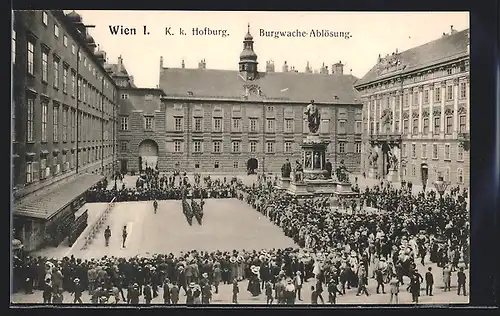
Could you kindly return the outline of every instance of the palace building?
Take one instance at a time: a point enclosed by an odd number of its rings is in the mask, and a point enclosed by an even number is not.
[[[377,63],[355,86],[361,94],[363,105],[363,142],[361,170],[371,177],[388,178],[395,181],[403,180],[422,185],[426,178],[428,186],[440,176],[452,184],[468,187],[470,165],[469,138],[470,128],[469,63],[469,30],[457,31],[451,27],[450,33],[443,33],[442,37],[426,44],[401,52],[397,51],[383,58],[379,55]]]
[[[79,15],[74,11],[66,15],[63,11],[31,11],[14,11],[12,29],[12,82],[13,86],[12,105],[12,169],[14,237],[23,241],[25,249],[29,251],[47,244],[56,245],[72,233],[71,229],[79,216],[79,209],[84,202],[83,195],[88,188],[113,171],[113,164],[116,153],[116,138],[117,86],[104,67],[106,56],[97,46]]]
[[[313,98],[321,112],[320,137],[330,141],[327,156],[334,165],[343,160],[350,172],[359,172],[362,138],[362,102],[353,86],[357,78],[351,75],[344,74],[342,62],[334,64],[331,74],[325,66],[320,73],[313,74],[308,64],[303,74],[285,64],[282,72],[274,72],[274,62],[268,61],[265,72],[258,72],[258,57],[254,49],[254,40],[249,30],[244,38],[237,71],[208,69],[205,60],[200,61],[198,68],[190,69],[185,67],[184,60],[180,68],[165,67],[160,57],[160,76],[158,89],[139,89],[129,86],[120,88],[119,102],[120,106],[119,157],[123,171],[139,171],[147,165],[152,167],[156,162],[160,171],[184,170],[190,172],[245,173],[249,170],[271,172],[278,172],[287,158],[292,162],[301,159],[300,144],[308,132],[304,109]],[[120,58],[115,69],[124,72],[123,62]],[[124,79],[124,85],[131,81]]]

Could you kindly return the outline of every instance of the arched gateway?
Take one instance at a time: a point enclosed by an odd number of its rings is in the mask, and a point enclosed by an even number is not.
[[[258,160],[255,158],[250,158],[247,162],[247,173],[250,174],[255,174],[258,167]]]
[[[139,167],[140,171],[144,170],[148,167],[154,169],[157,167],[158,159],[158,151],[159,153],[158,145],[156,142],[150,139],[146,139],[139,144],[138,153],[139,151]]]

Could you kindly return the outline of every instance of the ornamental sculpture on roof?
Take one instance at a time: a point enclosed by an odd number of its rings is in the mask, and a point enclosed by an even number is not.
[[[317,107],[314,100],[311,100],[311,104],[307,105],[305,112],[303,113],[306,114],[308,119],[308,124],[309,130],[311,134],[317,134],[319,129],[321,116]]]

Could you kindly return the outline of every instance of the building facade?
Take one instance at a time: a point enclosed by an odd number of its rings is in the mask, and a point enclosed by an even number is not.
[[[253,38],[249,31],[244,39],[238,71],[207,69],[205,60],[200,61],[198,68],[187,69],[183,61],[180,68],[165,68],[161,57],[159,91],[148,92],[149,106],[145,102],[146,96],[139,96],[126,89],[120,90],[121,100],[119,141],[121,150],[119,156],[127,160],[126,165],[134,171],[141,156],[158,153],[158,167],[160,171],[185,170],[189,172],[242,173],[252,171],[278,172],[285,161],[301,160],[301,149],[300,144],[308,132],[307,121],[303,111],[313,98],[321,112],[320,137],[330,141],[327,156],[333,164],[344,161],[349,171],[359,172],[362,138],[362,104],[353,85],[357,78],[344,74],[342,62],[335,64],[333,74],[326,71],[315,75],[311,71],[300,73],[293,68],[291,72],[285,62],[282,72],[274,72],[274,62],[267,62],[265,73],[257,71],[258,65]],[[144,149],[139,145],[143,142],[149,143]],[[123,99],[130,100],[133,106],[127,104]],[[123,106],[134,111],[124,110]]]
[[[70,204],[104,175],[110,175],[113,170],[114,155],[116,151],[116,107],[117,86],[104,68],[105,52],[96,50],[96,45],[79,15],[74,11],[66,15],[63,11],[32,11],[13,11],[12,38],[12,71],[13,77],[12,116],[12,180],[14,204],[14,225],[16,238],[21,239],[28,250],[35,249],[56,236],[55,227],[80,203]]]
[[[426,178],[428,186],[440,176],[453,185],[468,187],[470,168],[469,135],[470,131],[469,60],[469,30],[457,31],[452,28],[451,32],[432,42],[401,52],[396,52],[383,58],[379,57],[376,65],[354,86],[360,91],[363,102],[363,148],[361,170],[371,177],[410,181],[416,184],[423,184]]]

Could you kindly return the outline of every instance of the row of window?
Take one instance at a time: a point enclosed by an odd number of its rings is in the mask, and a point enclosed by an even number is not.
[[[446,116],[445,119],[444,133],[447,135],[452,135],[453,131],[453,116]],[[467,115],[463,114],[458,116],[458,133],[467,133],[466,122],[466,116]],[[441,116],[433,116],[433,129],[432,133],[435,135],[439,135],[441,131]],[[422,134],[426,135],[430,133],[429,125],[430,119],[426,117],[422,119]],[[415,118],[411,120],[412,126],[411,134],[415,135],[419,134],[419,118]],[[409,119],[403,119],[402,134],[406,135],[410,134]],[[380,131],[380,123],[371,121],[370,134],[377,134],[378,131]],[[386,123],[384,132],[389,133],[392,131],[392,126]],[[400,130],[400,121],[395,119],[395,130],[398,131]]]
[[[75,168],[76,164],[76,153],[65,152],[64,154],[52,156],[48,155],[43,155],[39,161],[27,161],[25,169],[26,175],[26,184],[31,183],[48,178],[52,175],[56,175],[60,173],[69,171]],[[85,166],[104,158],[110,157],[112,154],[112,147],[105,147],[103,148],[95,148],[83,151],[79,154],[78,161],[78,166]]]
[[[443,176],[443,180],[449,182],[454,182],[451,176],[451,168],[447,166],[444,170],[444,173],[440,173],[437,169],[435,171],[434,169],[434,174],[430,176],[428,180],[436,179],[437,181],[438,176]],[[465,183],[464,172],[462,168],[457,168],[456,175],[456,183],[460,184],[464,184]],[[420,172],[417,172],[417,167],[414,163],[411,166],[411,176],[414,177],[418,177],[420,178],[421,176]],[[403,168],[403,177],[409,176],[408,175],[408,173],[406,168],[407,167]]]
[[[223,146],[222,141],[212,141],[212,153],[223,153]],[[283,144],[283,153],[292,153],[296,151],[293,146],[294,142],[290,141],[285,141]],[[203,153],[203,141],[192,141],[193,147],[193,153]],[[241,141],[231,141],[231,152],[236,153],[242,152]],[[266,153],[275,153],[276,142],[272,141],[267,141],[265,144]],[[182,141],[174,141],[173,151],[177,153],[184,152],[184,145]],[[338,153],[346,153],[346,148],[347,142],[343,141],[338,141]],[[249,141],[249,152],[256,153],[257,151],[258,141]],[[122,153],[128,151],[128,143],[124,141],[120,143],[121,149]],[[355,142],[355,153],[361,153],[361,142]]]
[[[62,106],[62,111],[60,110],[61,106],[55,102],[53,103],[52,114],[52,131],[49,130],[49,102],[42,100],[41,104],[40,127],[40,138],[41,142],[48,142],[48,137],[50,132],[52,133],[52,141],[57,142],[61,141],[66,143],[69,139],[72,143],[76,141],[77,130],[76,129],[78,125],[78,141],[96,141],[102,139],[101,131],[103,127],[102,124],[102,119],[92,115],[88,115],[80,111],[78,117],[78,124],[76,123],[77,113],[75,109],[71,109],[67,106]],[[27,96],[27,105],[26,138],[26,142],[34,142],[36,138],[35,123],[35,100],[32,96]],[[113,124],[106,124],[104,134],[104,140],[107,140]]]
[[[152,94],[148,94],[144,95],[144,101],[149,101],[153,100],[153,95]],[[129,98],[129,94],[127,93],[122,93],[121,95],[121,99],[124,100],[128,100]],[[121,86],[125,86],[125,84],[121,84]]]
[[[234,132],[243,132],[243,119],[239,118],[232,118],[231,131]],[[295,123],[294,119],[284,119],[284,133],[294,133],[295,128]],[[259,119],[255,118],[249,118],[249,132],[253,133],[257,133],[259,129]],[[203,118],[194,117],[193,131],[198,132],[204,132],[203,123]],[[266,133],[272,133],[276,132],[276,119],[266,119]],[[222,132],[223,118],[213,118],[213,127],[212,131],[217,132]],[[347,120],[338,120],[337,134],[343,134],[347,133]],[[330,120],[322,120],[320,127],[320,133],[325,134],[330,134]],[[183,117],[176,117],[174,121],[174,131],[183,131],[184,121]],[[121,117],[120,126],[122,131],[126,131],[129,130],[129,117]],[[145,126],[146,130],[151,130],[153,127],[153,117],[145,116]],[[355,134],[362,134],[362,121],[355,121]],[[303,131],[308,132],[308,124],[307,120],[303,120]]]
[[[464,149],[460,144],[456,144],[456,161],[460,162],[464,162]],[[451,161],[451,144],[444,144],[444,160]],[[420,153],[422,159],[428,159],[428,147],[426,143],[422,143],[420,146]],[[439,144],[432,144],[432,154],[431,158],[435,160],[440,159],[439,154]],[[417,159],[417,144],[411,144],[411,158]],[[408,157],[407,144],[402,144],[402,157]]]
[[[82,52],[77,50],[75,43],[71,43],[71,55],[78,55],[78,62],[83,62],[83,68],[90,70],[88,71],[100,81],[104,77],[99,75],[99,70],[95,67],[93,67],[91,61],[84,55],[82,59]],[[49,27],[49,16],[46,11],[42,11],[42,22],[45,27]],[[56,39],[59,39],[60,37],[58,24],[54,20],[54,35]],[[65,33],[63,36],[63,44],[66,49],[69,45],[69,39]],[[104,84],[106,89],[113,85],[105,79]]]
[[[419,106],[419,100],[422,96],[422,104],[430,104],[430,89],[424,89],[421,97],[417,87],[413,89],[415,90],[411,93],[403,93],[403,106],[407,108],[410,104],[410,97],[413,106]],[[437,103],[441,102],[443,91],[445,94],[445,100],[450,101],[454,100],[454,86],[452,84],[445,86],[445,89],[441,90],[441,87],[434,87],[434,94],[433,103]],[[391,108],[391,97],[387,96],[382,99],[372,100],[370,102],[370,110],[373,114],[376,108],[379,112],[382,109]],[[458,90],[458,98],[462,100],[467,98],[467,82],[460,82]],[[395,106],[398,107],[401,105],[401,98],[397,96],[395,98]]]
[[[69,65],[63,62],[62,73],[62,77],[60,76],[61,60],[59,56],[53,54],[53,66],[51,70],[53,71],[53,86],[56,90],[60,88],[60,84],[62,81],[62,90],[66,95],[68,92],[68,84],[71,76],[71,97],[77,97],[81,101],[97,109],[104,107],[105,112],[110,115],[112,114],[112,103],[100,93],[98,89],[93,86],[80,76],[76,80],[77,74],[75,69],[70,69]],[[42,46],[41,68],[42,80],[43,83],[48,84],[49,64],[49,51]],[[28,40],[28,57],[27,70],[30,75],[34,75],[35,61],[35,44]]]

